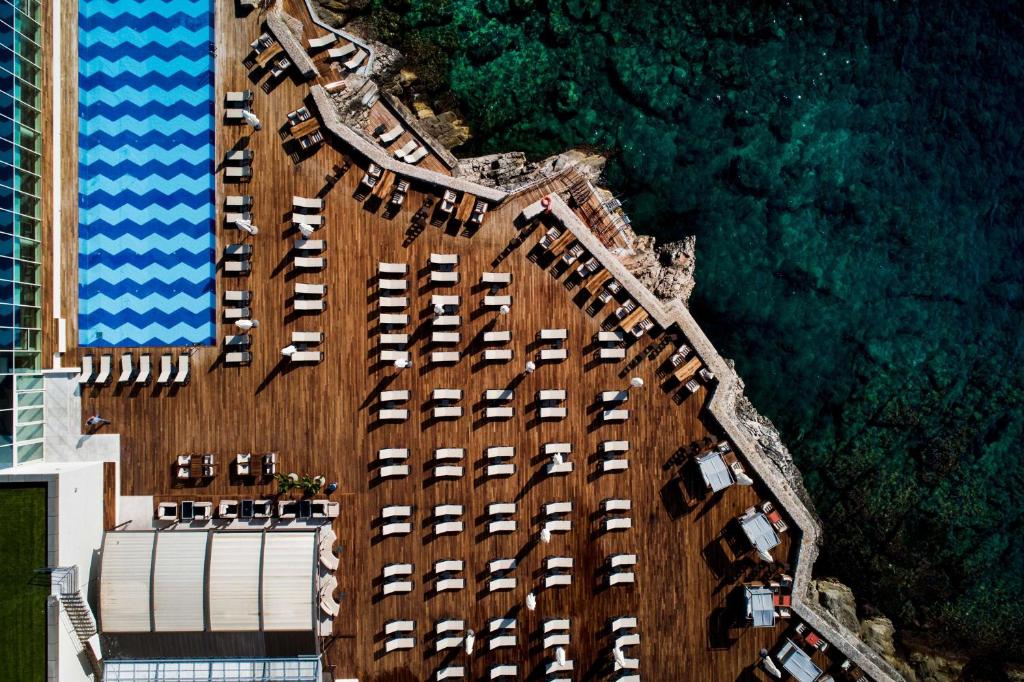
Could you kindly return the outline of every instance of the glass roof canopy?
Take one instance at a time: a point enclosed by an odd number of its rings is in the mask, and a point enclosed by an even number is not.
[[[144,660],[108,659],[104,661],[104,682],[321,682],[321,663],[319,657],[298,657],[294,658],[228,659],[148,659]]]

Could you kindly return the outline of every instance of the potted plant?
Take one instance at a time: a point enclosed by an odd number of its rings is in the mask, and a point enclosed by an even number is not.
[[[297,474],[293,473],[286,474],[278,473],[274,477],[278,484],[279,488],[279,494],[285,494],[299,487],[300,485],[300,480]]]

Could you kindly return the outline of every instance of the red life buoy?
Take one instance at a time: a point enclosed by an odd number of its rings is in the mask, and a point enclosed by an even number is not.
[[[541,204],[545,211],[550,211],[550,207],[552,202],[550,196],[544,196],[540,201]]]

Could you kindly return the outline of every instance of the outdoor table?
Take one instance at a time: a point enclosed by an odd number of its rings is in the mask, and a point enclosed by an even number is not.
[[[809,655],[790,639],[787,639],[777,657],[783,668],[794,677],[797,682],[814,682],[821,675],[822,671],[813,661]]]
[[[767,552],[779,544],[780,540],[777,534],[763,513],[757,512],[754,516],[741,520],[741,525],[747,537],[755,549],[759,551]]]
[[[181,519],[185,521],[190,521],[194,519],[194,501],[183,501],[181,504]]]
[[[298,138],[303,137],[307,134],[312,132],[319,128],[319,121],[314,118],[308,118],[292,124],[291,131],[292,136]]]
[[[240,511],[239,516],[243,519],[252,519],[254,512],[254,500],[249,499],[247,500],[242,500],[240,504]]]
[[[283,48],[280,43],[275,42],[257,55],[255,62],[261,68],[265,67],[270,61],[274,57],[282,52]]]
[[[697,462],[703,478],[707,486],[714,492],[718,492],[732,485],[733,483],[733,478],[720,452],[712,451],[697,458]]]

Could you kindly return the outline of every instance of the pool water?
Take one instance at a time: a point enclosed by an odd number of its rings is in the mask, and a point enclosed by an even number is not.
[[[85,347],[174,346],[212,343],[215,329],[214,140],[214,63],[211,51],[214,14],[211,0],[140,1],[132,0],[82,0],[79,18],[79,343]]]

